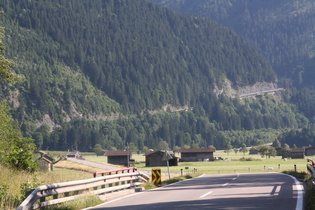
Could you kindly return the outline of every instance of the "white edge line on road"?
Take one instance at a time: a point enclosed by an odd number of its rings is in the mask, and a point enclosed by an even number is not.
[[[303,210],[303,192],[302,187],[299,181],[293,176],[287,174],[283,174],[286,175],[292,178],[294,181],[297,188],[298,194],[296,208],[296,210]]]
[[[226,183],[221,186],[226,186],[230,183]]]
[[[203,198],[212,193],[214,191],[209,191],[209,192],[199,197],[199,198]]]
[[[105,201],[105,202],[95,206],[82,209],[83,210],[93,209],[99,207],[103,206],[102,207],[107,204],[120,200],[125,198],[130,197],[144,193],[142,192],[137,192],[139,193],[135,193],[128,195],[118,198],[108,201]]]
[[[83,210],[93,209],[104,205],[107,204],[123,199],[129,197],[141,194],[146,192],[151,191],[157,190],[164,187],[174,185],[179,183],[182,182],[191,180],[191,179],[187,179],[182,181],[181,181],[166,185],[159,187],[153,189],[147,190],[140,192],[135,193],[128,195],[115,199],[108,201],[106,201],[103,203],[95,206],[82,209]],[[194,179],[199,178],[204,176],[206,174],[203,174],[197,177],[193,178],[192,179]]]

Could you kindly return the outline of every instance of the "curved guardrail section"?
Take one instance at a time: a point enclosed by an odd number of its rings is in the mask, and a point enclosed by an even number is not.
[[[67,182],[54,184],[44,185],[36,188],[32,192],[22,203],[16,210],[23,210],[34,209],[43,207],[68,201],[73,200],[88,193],[98,195],[106,193],[110,193],[114,191],[128,189],[138,186],[144,182],[149,182],[149,176],[143,173],[139,172],[134,172],[130,173],[124,173],[104,176],[83,180]],[[52,199],[46,201],[46,197],[52,197]],[[38,200],[39,198],[39,203],[34,203]]]

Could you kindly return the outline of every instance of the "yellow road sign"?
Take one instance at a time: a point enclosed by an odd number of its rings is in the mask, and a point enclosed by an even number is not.
[[[152,180],[153,184],[157,186],[161,186],[161,169],[152,169]]]

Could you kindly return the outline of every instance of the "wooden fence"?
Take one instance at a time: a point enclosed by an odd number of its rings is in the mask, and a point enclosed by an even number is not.
[[[33,190],[30,194],[22,203],[16,210],[23,210],[34,209],[56,204],[76,199],[80,196],[91,194],[97,195],[109,193],[120,190],[128,189],[136,187],[143,183],[149,181],[149,176],[143,173],[139,172],[134,172],[130,173],[124,173],[112,175],[103,176],[95,178],[84,180],[67,182],[47,185],[40,186]],[[35,201],[39,200],[39,202]]]

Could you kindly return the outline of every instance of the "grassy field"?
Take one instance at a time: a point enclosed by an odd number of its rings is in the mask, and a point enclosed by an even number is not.
[[[221,157],[225,160],[216,161],[202,162],[179,162],[178,166],[174,166],[170,167],[170,173],[181,174],[181,168],[185,172],[192,172],[194,168],[200,173],[212,174],[225,173],[237,173],[260,172],[278,172],[294,170],[296,165],[296,170],[299,172],[307,172],[306,166],[307,162],[305,159],[287,159],[285,162],[280,156],[272,157],[269,159],[263,158],[259,155],[251,155],[240,153],[235,154],[234,152],[227,154],[222,151],[218,151],[213,154],[217,157]],[[145,162],[145,156],[142,154],[133,154],[132,157],[136,160],[136,164],[133,164],[140,170],[145,170],[150,171],[153,169],[150,167],[145,167],[144,160]],[[103,156],[95,157],[97,156],[86,156],[85,159],[95,162],[107,164],[107,157]],[[153,167],[156,168],[161,168],[162,172],[167,173],[167,167]],[[239,160],[244,157],[246,159],[252,159],[252,161],[241,161]],[[178,156],[180,154],[175,154]]]

